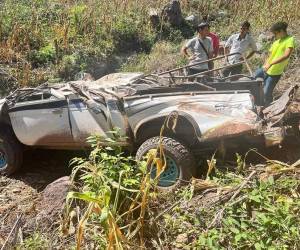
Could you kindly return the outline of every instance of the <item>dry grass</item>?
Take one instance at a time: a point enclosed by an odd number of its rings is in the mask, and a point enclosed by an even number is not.
[[[77,51],[87,50],[92,54],[95,49],[105,55],[114,49],[110,41],[116,28],[116,24],[125,21],[125,27],[129,28],[126,22],[131,19],[136,27],[135,33],[140,37],[147,36],[155,31],[150,26],[148,15],[149,8],[161,9],[169,0],[160,1],[156,0],[150,2],[145,0],[138,1],[128,0],[101,1],[93,0],[87,2],[79,1],[71,1],[63,2],[59,0],[49,2],[32,1],[27,3],[21,2],[16,3],[11,0],[1,1],[0,16],[0,62],[10,65],[16,69],[16,78],[24,85],[36,83],[47,79],[48,74],[40,73],[46,77],[42,77],[35,72],[48,71],[44,69],[35,70],[29,57],[33,50],[37,50],[47,43],[55,44],[56,52],[56,63],[60,63],[62,56],[66,54],[71,54]],[[241,21],[248,19],[253,25],[253,31],[257,32],[266,29],[274,22],[278,20],[285,20],[289,22],[292,29],[298,28],[300,18],[300,14],[297,8],[300,4],[300,0],[274,1],[267,0],[261,1],[221,0],[206,1],[202,0],[194,1],[181,0],[181,4],[184,15],[195,14],[202,16],[208,14],[214,15],[220,10],[225,10],[231,17],[222,19],[212,27],[223,38],[236,31]],[[159,67],[165,69],[174,65],[180,64],[181,60],[168,46],[173,46],[161,43],[153,48],[153,57],[145,58],[145,70],[154,71]],[[52,74],[57,71],[57,67],[51,67]],[[155,60],[156,55],[160,55],[159,60]],[[166,66],[168,61],[171,66]]]

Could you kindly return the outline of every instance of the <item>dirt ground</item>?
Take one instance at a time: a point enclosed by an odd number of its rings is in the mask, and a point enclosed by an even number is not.
[[[8,177],[0,176],[0,246],[4,242],[17,219],[23,213],[23,225],[27,219],[35,217],[37,213],[36,206],[41,193],[48,184],[59,178],[71,174],[71,169],[69,166],[69,161],[79,154],[84,157],[86,153],[63,151],[36,150],[25,152],[24,157],[24,163],[22,169],[15,175]],[[282,148],[259,149],[260,152],[269,159],[274,159],[292,163],[299,159],[300,153],[300,147],[294,144],[283,145]],[[248,156],[248,163],[262,163],[266,160],[254,153],[250,153]],[[227,152],[232,155],[228,157],[232,159],[232,165],[234,165],[234,153]]]
[[[59,178],[71,174],[71,169],[69,166],[69,162],[73,157],[78,156],[78,153],[66,151],[44,150],[25,151],[24,158],[24,163],[22,169],[15,175],[8,177],[0,176],[0,246],[2,245],[10,232],[17,219],[22,213],[23,217],[22,222],[23,225],[27,218],[34,218],[37,213],[36,209],[36,205],[41,193],[48,184]]]

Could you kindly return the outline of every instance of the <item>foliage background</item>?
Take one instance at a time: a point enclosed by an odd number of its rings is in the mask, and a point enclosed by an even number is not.
[[[16,78],[22,86],[35,85],[48,80],[71,80],[75,78],[77,73],[82,71],[91,73],[95,78],[117,70],[128,70],[151,71],[174,66],[184,63],[179,54],[179,49],[184,40],[192,36],[194,29],[186,23],[178,27],[162,22],[155,29],[151,25],[149,19],[149,11],[154,8],[160,15],[162,7],[170,1],[120,0],[90,0],[86,1],[74,0],[56,0],[52,1],[44,0],[2,0],[0,4],[0,66]],[[252,23],[253,33],[257,34],[265,30],[274,22],[278,20],[285,20],[289,22],[291,30],[296,30],[300,19],[300,14],[296,7],[300,5],[300,0],[275,1],[271,0],[253,1],[229,0],[214,0],[210,1],[198,0],[181,0],[181,6],[184,17],[192,14],[202,17],[206,14],[213,18],[218,16],[212,24],[212,28],[222,39],[226,39],[232,32],[236,32],[241,21],[248,20]],[[11,84],[1,77],[2,84]]]

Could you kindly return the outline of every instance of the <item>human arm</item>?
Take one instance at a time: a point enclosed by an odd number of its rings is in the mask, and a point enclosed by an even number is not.
[[[214,51],[213,42],[211,38],[210,41],[208,49],[208,59],[210,59],[214,57]]]
[[[229,49],[232,45],[233,41],[233,35],[229,37],[225,44],[224,49],[226,54],[229,53]]]
[[[189,49],[192,45],[192,40],[191,40],[187,42],[188,43],[184,45],[181,50],[181,54],[186,57],[190,60],[192,60],[194,57],[194,55],[190,54],[188,50],[189,50]]]
[[[181,54],[186,57],[189,57],[188,48],[185,46],[183,46],[181,50]]]
[[[293,51],[293,47],[290,47],[285,50],[284,55],[276,59],[271,62],[269,62],[269,57],[268,59],[265,63],[263,67],[264,70],[266,71],[272,66],[276,64],[280,63],[289,58],[291,54]]]
[[[216,38],[214,52],[214,57],[217,57],[219,53],[220,43],[219,37],[217,35]]]

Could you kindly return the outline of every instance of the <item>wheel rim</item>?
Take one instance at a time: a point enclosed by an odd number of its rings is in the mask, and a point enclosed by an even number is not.
[[[5,168],[7,164],[7,162],[5,154],[1,149],[0,151],[0,169],[3,168]]]
[[[180,170],[179,169],[176,163],[171,157],[167,156],[166,157],[167,164],[165,169],[160,175],[158,183],[158,186],[163,187],[168,187],[174,185],[179,177]],[[151,177],[153,180],[156,176],[156,166],[151,172]]]

